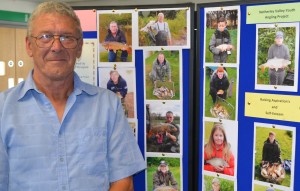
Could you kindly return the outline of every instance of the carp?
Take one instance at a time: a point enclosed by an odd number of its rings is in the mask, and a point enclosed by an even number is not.
[[[164,132],[173,132],[177,131],[177,129],[174,125],[167,123],[161,123],[157,125],[156,125],[152,127],[151,126],[151,130],[153,133]]]
[[[215,167],[221,166],[225,167],[229,167],[229,165],[224,159],[220,158],[211,158],[211,159],[204,161],[209,164],[210,164]]]
[[[157,188],[153,191],[176,191],[178,190],[170,186],[161,186]]]
[[[284,68],[291,64],[291,61],[289,60],[277,58],[276,57],[272,59],[269,59],[266,63],[259,65],[259,67],[262,71],[263,74],[265,69],[266,68],[274,68],[277,72],[279,68]]]
[[[114,41],[105,41],[107,42],[103,42],[102,45],[106,50],[112,50],[116,53],[117,50],[126,50],[128,53],[129,54],[133,53],[132,52],[132,47],[130,45],[126,45],[126,44]]]
[[[229,46],[233,47],[231,46],[233,45],[227,44],[222,44],[216,47],[218,49],[222,52],[226,51],[230,49]],[[232,47],[231,49],[233,49]]]

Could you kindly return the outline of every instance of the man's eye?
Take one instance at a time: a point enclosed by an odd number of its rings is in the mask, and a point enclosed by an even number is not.
[[[39,35],[39,39],[50,39],[54,36],[48,34],[44,34],[40,36]]]
[[[68,40],[69,37],[67,36],[60,36],[60,40],[63,41]]]

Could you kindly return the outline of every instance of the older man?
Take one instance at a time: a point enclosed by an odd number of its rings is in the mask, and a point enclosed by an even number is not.
[[[123,111],[119,98],[111,91],[84,83],[74,71],[74,66],[77,58],[81,56],[83,42],[80,21],[70,6],[60,2],[53,1],[40,4],[32,13],[28,23],[28,35],[26,39],[27,54],[33,58],[34,67],[28,78],[17,86],[0,94],[0,191],[7,191],[55,191],[95,190],[102,191],[133,191],[132,175],[144,169],[145,163]]]

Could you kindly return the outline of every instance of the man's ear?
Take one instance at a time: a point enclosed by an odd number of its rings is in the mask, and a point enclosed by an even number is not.
[[[32,47],[31,48],[32,43],[30,37],[26,36],[26,40],[25,38],[26,42],[26,49],[27,53],[31,58],[33,56]]]

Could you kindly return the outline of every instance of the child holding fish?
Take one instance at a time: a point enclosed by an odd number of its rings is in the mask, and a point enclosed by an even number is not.
[[[268,51],[268,55],[269,69],[269,84],[272,85],[282,85],[285,77],[286,73],[285,69],[290,62],[288,62],[290,59],[290,53],[288,47],[283,43],[284,37],[284,35],[282,31],[277,31],[275,37],[275,43],[271,45]],[[282,59],[284,60],[279,63],[282,63],[278,66],[275,64],[280,60],[278,59]],[[285,61],[287,62],[282,62]]]
[[[213,53],[213,58],[215,63],[226,63],[227,59],[227,56],[231,54],[231,50],[233,47],[231,44],[231,39],[230,34],[227,28],[226,29],[227,23],[224,17],[220,17],[217,22],[217,28],[213,34],[210,40],[209,46],[209,50]]]
[[[225,174],[229,175],[234,176],[234,156],[230,148],[230,144],[227,141],[227,139],[225,131],[223,126],[222,123],[214,123],[208,142],[205,146],[204,149],[204,170]]]

